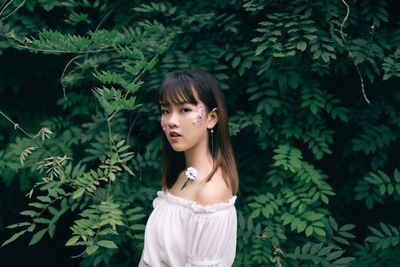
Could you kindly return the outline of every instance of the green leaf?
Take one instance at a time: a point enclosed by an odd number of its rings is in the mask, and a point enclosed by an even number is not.
[[[47,203],[51,202],[51,199],[47,196],[39,196],[36,198],[43,202]]]
[[[254,210],[253,211],[250,215],[251,218],[258,218],[256,217],[260,216],[261,212],[261,210],[262,209],[258,208]]]
[[[369,229],[376,235],[382,238],[384,238],[384,236],[380,231],[375,228],[371,226],[368,226]]]
[[[66,242],[65,246],[72,246],[79,240],[80,236],[74,236],[72,237]]]
[[[99,247],[96,245],[90,245],[92,246],[88,246],[85,251],[87,251],[85,252],[89,255],[91,255],[97,251]]]
[[[350,245],[350,243],[345,239],[341,237],[335,236],[331,237],[334,238],[332,239],[342,244],[346,245]]]
[[[384,224],[382,223],[380,223],[380,225],[383,231],[386,235],[391,236],[392,234],[388,227]]]
[[[110,181],[114,182],[116,178],[115,174],[112,172],[110,172],[108,176],[110,180]]]
[[[51,206],[49,206],[48,209],[49,211],[53,216],[57,214],[58,212],[58,210]]]
[[[35,202],[31,203],[28,204],[28,205],[36,208],[41,209],[45,208],[47,205],[47,204]]]
[[[338,226],[335,220],[332,216],[329,216],[329,222],[333,229],[333,230],[338,231]]]
[[[240,64],[241,60],[240,56],[238,56],[234,58],[232,62],[232,67],[235,68]]]
[[[113,241],[107,240],[101,240],[96,243],[99,246],[107,248],[114,249],[118,248]]]
[[[131,216],[127,219],[130,221],[133,221],[141,219],[145,217],[147,217],[143,214],[136,214]]]
[[[26,230],[16,233],[10,238],[4,242],[1,246],[2,247],[14,241],[24,234],[27,230]]]
[[[27,230],[29,232],[33,232],[36,227],[36,224],[33,224],[29,226]]]
[[[347,231],[351,230],[355,228],[355,225],[353,224],[346,224],[342,226],[339,230],[340,231]]]
[[[335,251],[329,254],[326,258],[329,262],[330,261],[339,257],[346,251],[342,250],[338,250],[336,251]]]
[[[326,235],[326,233],[324,229],[318,227],[314,227],[314,229],[315,233],[322,237],[325,237]]]
[[[297,232],[299,233],[304,231],[307,225],[306,221],[300,221],[297,226]]]
[[[40,6],[42,6],[46,11],[50,11],[51,10],[57,6],[61,4],[63,4],[58,1],[46,0],[38,0],[39,7]]]
[[[74,200],[75,199],[81,197],[85,191],[85,188],[80,188],[75,191],[74,192],[72,196]]]
[[[28,222],[20,222],[22,223],[18,223],[7,226],[6,228],[11,229],[12,229],[23,226],[28,226],[32,224]]]
[[[28,216],[32,217],[35,217],[39,215],[39,213],[32,210],[26,210],[19,213],[22,215]]]
[[[300,51],[304,51],[306,49],[307,45],[308,44],[304,41],[300,41],[302,42],[297,43],[296,48],[300,50]]]
[[[313,226],[309,225],[306,229],[305,233],[307,237],[311,236],[312,235],[314,230]]]
[[[366,242],[375,243],[379,242],[383,239],[375,236],[368,236],[365,240]]]
[[[49,224],[50,222],[50,220],[49,219],[38,217],[40,218],[35,218],[32,220],[36,223],[38,223]]]
[[[332,264],[337,265],[342,265],[346,266],[351,262],[355,260],[355,258],[351,257],[344,257],[342,258],[341,258],[332,263]]]
[[[49,235],[51,239],[52,237],[53,239],[54,235],[56,229],[56,225],[54,224],[50,224],[49,227]]]
[[[395,169],[394,174],[394,180],[398,183],[400,183],[400,173],[398,169]]]
[[[311,243],[306,243],[302,248],[302,253],[304,254],[308,254],[308,252],[309,252],[311,247]]]
[[[46,229],[43,229],[35,233],[30,242],[29,245],[33,245],[40,241],[43,237],[44,235],[48,230],[48,228],[44,228]]]
[[[356,237],[352,234],[347,232],[343,232],[339,231],[338,234],[344,237],[349,238],[354,238]]]
[[[130,228],[133,230],[144,230],[145,229],[145,225],[143,224],[134,224],[136,225],[132,225]]]

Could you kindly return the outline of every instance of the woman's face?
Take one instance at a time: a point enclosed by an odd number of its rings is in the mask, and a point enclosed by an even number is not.
[[[199,145],[208,145],[208,134],[207,129],[209,123],[205,105],[201,101],[196,105],[188,103],[178,104],[173,104],[166,106],[161,106],[161,125],[167,139],[174,150],[178,152],[186,151],[196,147]]]

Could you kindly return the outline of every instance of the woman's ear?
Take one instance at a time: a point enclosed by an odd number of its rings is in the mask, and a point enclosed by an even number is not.
[[[212,128],[217,124],[218,120],[217,108],[215,108],[207,114],[207,128],[211,129]]]

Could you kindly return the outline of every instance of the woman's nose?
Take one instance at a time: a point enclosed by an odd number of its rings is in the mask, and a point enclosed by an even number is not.
[[[179,125],[178,114],[177,114],[174,112],[173,111],[170,115],[170,116],[167,122],[169,127],[175,127]]]

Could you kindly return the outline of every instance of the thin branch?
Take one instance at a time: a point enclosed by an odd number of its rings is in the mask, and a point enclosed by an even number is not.
[[[118,108],[107,120],[108,131],[109,137],[110,157],[110,172],[112,172],[112,164],[111,160],[112,154],[112,148],[116,146],[113,139],[111,127],[111,122],[112,118],[119,110]],[[111,186],[111,180],[109,177],[108,181],[107,194],[106,200],[109,201]]]
[[[132,131],[137,119],[138,115],[139,112],[138,111],[135,115],[135,117],[133,121],[131,119],[131,122],[129,126],[128,132],[126,140],[127,140],[127,144],[129,144],[130,136]]]
[[[71,256],[71,258],[78,258],[84,255],[86,251],[86,248],[83,252],[77,255]]]
[[[0,19],[2,21],[6,19],[12,15],[16,12],[25,4],[26,0],[23,0],[19,6],[6,16],[5,17]]]
[[[0,110],[0,115],[1,115],[7,119],[11,124],[13,124],[15,130],[19,130],[32,140],[34,141],[37,140],[33,137],[22,128],[9,117],[4,113]]]
[[[104,22],[112,13],[116,8],[117,7],[113,7],[100,21],[98,25],[96,26],[95,31],[97,31]]]
[[[358,64],[356,61],[354,56],[351,51],[348,47],[346,47],[352,60],[354,64],[360,79],[361,87],[363,96],[365,100],[369,105],[370,103],[370,102],[365,92],[364,84],[364,80],[358,66]],[[345,0],[342,0],[342,1],[346,7],[346,14],[340,26],[340,31],[343,44],[345,44],[345,38],[343,30],[344,25],[346,22],[350,14],[350,8],[348,4],[347,4]]]
[[[0,12],[0,16],[3,14],[6,9],[13,1],[14,0],[12,0],[6,4],[5,5],[1,11]]]
[[[343,29],[345,23],[347,20],[350,14],[350,9],[349,5],[344,1],[346,0],[342,0],[342,1],[346,7],[346,14],[340,26],[340,31],[343,42],[344,40],[345,42]]]
[[[0,4],[0,9],[4,8],[3,7],[3,4],[4,6],[7,2],[8,1],[4,1],[4,2]]]
[[[375,28],[376,25],[374,21],[373,24],[370,28],[371,28],[371,42],[373,40]]]
[[[69,61],[66,65],[62,73],[61,78],[61,84],[62,86],[64,99],[67,101],[66,91],[65,87],[63,83],[64,76],[67,69],[72,62],[77,59],[81,57],[83,57],[83,55],[80,55],[76,56]]]

